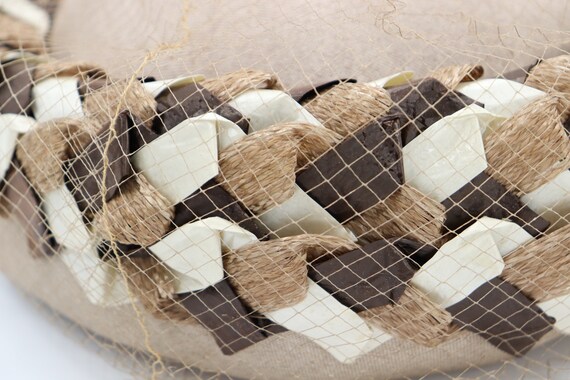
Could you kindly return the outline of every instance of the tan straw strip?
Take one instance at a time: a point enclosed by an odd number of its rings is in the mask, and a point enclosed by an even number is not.
[[[45,54],[45,47],[43,39],[41,35],[37,29],[30,25],[0,12],[0,25],[3,25],[0,29],[0,43],[7,45],[16,49],[22,49],[35,54]]]
[[[360,315],[379,327],[381,329],[394,336],[412,341],[423,346],[434,347],[453,337],[458,331],[458,327],[452,324],[453,318],[450,313],[433,302],[422,292],[412,286],[408,286],[403,294],[397,303],[392,305],[373,308],[360,313]]]
[[[333,132],[325,129],[302,123],[283,123],[249,135],[235,143],[220,153],[219,165],[220,169],[218,180],[227,191],[240,201],[255,214],[259,214],[281,204],[293,195],[295,180],[295,171],[315,159],[341,140],[340,136]]]
[[[570,141],[561,122],[561,116],[558,108],[560,97],[550,95],[529,104],[503,123],[500,127],[486,134],[484,138],[485,149],[489,166],[487,170],[490,175],[509,189],[519,194],[529,193],[553,179],[559,174],[570,167]]]
[[[250,69],[243,68],[237,71],[223,75],[217,78],[209,78],[200,83],[204,87],[221,100],[228,101],[246,91],[254,89],[266,89],[285,90],[276,74]]]
[[[416,189],[404,184],[393,194],[386,199],[344,224],[359,237],[369,241],[384,238],[404,237],[438,246],[442,233],[443,225],[445,218],[445,208],[439,203],[424,195]]]
[[[332,236],[318,235],[299,235],[249,245],[235,251],[231,251],[226,254],[224,260],[224,267],[230,276],[229,280],[236,290],[241,299],[252,308],[261,312],[267,312],[294,305],[303,299],[307,291],[308,286],[307,273],[307,260],[311,261],[326,256],[341,254],[357,248],[355,244],[347,240]]]
[[[287,200],[293,195],[295,182],[295,169],[297,165],[297,150],[294,142],[285,136],[254,133],[238,141],[220,153],[219,158],[220,173],[217,178],[226,191],[240,201],[256,215],[273,208]]]
[[[120,269],[124,272],[129,288],[143,305],[148,310],[156,313],[158,311],[165,300],[172,299],[174,292],[174,279],[171,273],[155,258],[151,256],[147,257],[119,257],[116,259],[120,260]]]
[[[297,169],[299,169],[320,156],[332,147],[342,141],[342,136],[328,129],[316,127],[310,124],[298,123],[292,122],[290,123],[281,123],[255,133],[259,137],[265,139],[281,138],[293,142],[296,148],[297,154]]]
[[[441,68],[430,73],[429,77],[436,79],[448,88],[452,90],[456,88],[460,83],[472,81],[476,80],[482,77],[484,73],[484,68],[480,65],[473,65],[465,64],[463,65],[454,65]]]
[[[142,246],[148,246],[160,239],[167,233],[170,227],[170,222],[174,214],[174,209],[170,202],[151,185],[141,173],[135,177],[128,180],[120,187],[120,194],[109,201],[103,209],[94,216],[93,223],[94,232],[106,240],[119,242],[125,244],[134,244]]]
[[[566,294],[570,291],[570,224],[537,240],[533,240],[517,249],[505,258],[505,268],[502,275],[504,279],[517,287],[529,297],[537,301],[545,301]]]
[[[146,91],[140,82],[123,80],[114,83],[110,83],[92,92],[88,92],[85,96],[83,103],[83,109],[87,117],[93,118],[102,125],[107,125],[112,122],[115,115],[124,111],[128,110],[132,116],[137,118],[150,128],[156,113],[156,101],[150,93]]]
[[[318,96],[306,104],[305,108],[322,123],[327,128],[343,136],[347,136],[381,116],[387,113],[392,105],[392,101],[388,93],[383,89],[374,88],[365,84],[351,83],[341,83]]]
[[[549,93],[559,93],[564,99],[563,108],[561,111],[565,117],[570,116],[570,55],[562,55],[556,57],[547,59],[541,62],[533,68],[531,70],[526,80],[525,84]]]
[[[181,304],[179,296],[174,295],[174,298],[167,298],[158,300],[155,310],[149,310],[156,316],[160,318],[172,321],[188,323],[189,324],[200,324],[185,307]]]
[[[303,299],[308,289],[307,267],[305,254],[302,246],[290,246],[287,241],[273,240],[252,245],[234,252],[230,252],[225,256],[224,265],[229,275],[230,282],[242,300],[249,306],[255,310],[266,312],[294,305]]]
[[[106,73],[102,68],[93,64],[85,62],[71,62],[55,60],[50,60],[48,61],[39,63],[35,68],[33,76],[34,76],[34,80],[38,81],[44,79],[54,76],[58,76],[77,77],[83,80],[87,80],[89,78],[106,78]]]
[[[74,157],[87,144],[91,141],[97,128],[91,121],[66,118],[61,118],[38,124],[20,139],[16,151],[16,155],[31,183],[40,194],[44,194],[61,186],[64,182],[64,174],[61,166],[64,161]]]

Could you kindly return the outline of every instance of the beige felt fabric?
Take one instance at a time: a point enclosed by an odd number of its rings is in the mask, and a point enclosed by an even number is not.
[[[152,349],[161,355],[165,361],[171,360],[189,367],[196,367],[209,372],[223,373],[236,377],[256,379],[270,379],[303,378],[309,372],[312,379],[380,379],[407,376],[421,376],[432,372],[445,371],[483,365],[509,359],[508,355],[492,346],[476,335],[468,333],[459,334],[457,338],[434,348],[425,348],[403,340],[393,339],[352,364],[344,365],[333,359],[329,354],[301,335],[288,332],[270,338],[232,356],[223,356],[208,332],[198,325],[159,320],[143,311],[143,323],[149,334]],[[3,248],[0,252],[0,270],[25,291],[85,328],[98,335],[117,343],[125,344],[136,349],[145,350],[144,337],[131,305],[117,308],[102,308],[89,303],[83,292],[59,258],[34,259],[28,252],[22,230],[14,220],[1,219],[0,224],[0,239],[3,243]],[[557,333],[549,333],[543,341],[555,338]]]
[[[487,77],[532,63],[545,51],[569,42],[570,9],[564,0],[496,0],[483,3],[477,0],[339,0],[290,0],[278,2],[260,2],[255,0],[216,1],[152,0],[61,0],[61,6],[53,28],[52,45],[57,55],[100,64],[113,75],[128,75],[140,65],[148,48],[152,51],[161,43],[179,43],[174,50],[159,56],[143,72],[165,78],[194,73],[209,75],[223,74],[245,67],[277,72],[287,88],[308,82],[343,77],[356,77],[363,81],[372,80],[406,69],[425,74],[444,65],[472,63],[484,64]]]

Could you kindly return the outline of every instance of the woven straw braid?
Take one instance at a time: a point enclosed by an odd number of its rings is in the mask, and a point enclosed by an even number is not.
[[[546,96],[526,106],[506,121],[498,128],[486,134],[484,138],[487,159],[489,166],[487,170],[490,175],[509,189],[520,195],[531,192],[554,178],[559,174],[570,167],[570,142],[562,124],[559,110],[560,98],[556,96]]]
[[[502,277],[509,282],[517,287],[530,298],[539,301],[544,301],[570,293],[570,249],[570,224],[550,234],[521,246],[505,258],[505,267]]]
[[[220,173],[217,179],[225,189],[254,213],[261,213],[287,200],[294,192],[295,172],[324,153],[346,136],[386,113],[392,102],[385,91],[348,83],[339,85],[319,96],[306,106],[320,106],[320,119],[328,129],[297,123],[280,124],[245,137],[220,153]],[[224,268],[229,275],[229,280],[244,303],[259,312],[267,312],[296,304],[303,299],[307,291],[307,263],[327,255],[339,254],[358,248],[354,243],[335,237],[315,235],[302,235],[252,244],[224,254]],[[126,244],[152,245],[169,231],[174,212],[173,207],[141,174],[121,184],[121,194],[110,200],[93,218],[93,230],[101,238]],[[404,184],[391,196],[346,224],[367,241],[382,238],[403,237],[434,244],[440,241],[445,207]],[[435,346],[453,336],[457,330],[450,314],[414,287],[408,286],[398,303],[365,311],[360,314],[393,335],[408,339],[426,346]],[[169,319],[193,321],[188,312],[179,306],[174,295],[174,280],[164,265],[153,257],[139,258],[117,258],[128,279],[129,287],[146,308]],[[107,85],[86,95],[84,109],[89,118],[107,124],[119,105],[141,120],[152,120],[155,113],[155,103],[138,82],[131,84],[122,82]],[[504,274],[513,278],[512,283],[519,286],[515,273],[529,282],[527,275],[545,265],[527,258],[522,266],[515,261],[508,264]],[[274,85],[266,82],[250,79],[247,86],[242,76],[232,82],[226,77],[223,84],[227,99],[248,89]],[[545,242],[536,248],[529,243],[525,251],[547,247],[552,250],[545,239],[553,238],[555,247],[568,245],[568,228],[565,235],[551,235],[539,240]],[[550,150],[529,154],[535,159],[568,147],[546,139]],[[69,150],[64,139],[44,144],[57,153]],[[503,148],[490,140],[485,142],[494,159]],[[519,142],[527,136],[501,134],[507,127],[503,126],[499,136]],[[550,115],[559,118],[555,100],[544,101],[550,106]],[[528,294],[540,300],[535,288],[520,288]],[[551,128],[557,133],[560,125],[551,121],[540,130]],[[551,158],[542,170],[547,172],[556,166]],[[569,288],[559,277],[552,286]],[[522,126],[516,115],[507,122]],[[533,108],[526,117],[539,118]],[[500,170],[502,174],[512,177],[507,167]],[[337,120],[340,108],[345,114]],[[512,257],[523,256],[517,250]],[[543,282],[538,288],[547,288]],[[33,161],[41,162],[38,155]],[[58,168],[64,158],[59,158]]]
[[[279,79],[275,74],[266,73],[261,71],[250,69],[243,69],[215,78],[206,79],[200,84],[221,100],[228,101],[246,91],[254,89],[266,89],[285,90]]]
[[[375,239],[406,236],[420,241],[433,243],[441,237],[445,207],[404,184],[400,189],[383,201],[347,222],[346,226],[360,237],[370,241]],[[343,136],[353,133],[379,117],[387,113],[392,104],[391,98],[385,90],[373,88],[367,85],[350,83],[341,83],[317,97],[304,106],[328,128]]]
[[[305,105],[305,108],[314,116],[327,128],[343,136],[346,136],[353,133],[379,117],[387,113],[392,105],[392,101],[388,93],[383,89],[378,89],[364,84],[352,83],[341,83],[316,97]]]

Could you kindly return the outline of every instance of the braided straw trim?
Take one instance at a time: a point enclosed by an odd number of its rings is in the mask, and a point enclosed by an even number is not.
[[[228,101],[237,96],[249,90],[256,89],[266,89],[285,90],[278,77],[274,74],[251,69],[244,68],[234,72],[223,75],[217,78],[210,78],[201,82],[201,85],[210,91],[214,95],[223,101]]]
[[[459,329],[456,325],[452,324],[453,318],[450,313],[433,302],[421,291],[410,285],[407,288],[397,303],[392,305],[373,308],[360,313],[360,315],[390,334],[405,339],[410,340],[418,344],[429,347],[434,347],[446,341],[455,336]]]
[[[174,283],[175,281],[172,275],[157,259],[152,256],[144,257],[121,257],[119,256],[115,259],[120,260],[120,268],[125,276],[130,290],[143,305],[148,310],[160,315],[159,311],[165,300],[172,299],[175,290]]]
[[[36,28],[28,24],[0,12],[0,25],[3,25],[0,29],[0,43],[8,45],[12,47],[22,49],[37,54],[45,54],[45,48],[42,36]]]
[[[360,237],[370,241],[382,238],[386,239],[398,237],[405,237],[422,242],[437,245],[442,235],[443,225],[445,218],[445,210],[444,206],[404,183],[398,190],[383,201],[345,223],[347,227]]]
[[[562,228],[537,240],[532,241],[518,248],[505,258],[505,267],[502,276],[505,280],[517,287],[530,298],[539,301],[544,301],[570,293],[570,224]]]
[[[127,109],[134,118],[142,121],[150,129],[156,113],[156,102],[152,95],[137,81],[129,81],[123,80],[112,83],[106,85],[97,90],[87,93],[84,98],[83,105],[83,109],[87,117],[93,118],[102,125],[107,125],[111,123],[117,113],[117,108],[119,108],[119,114]]]
[[[570,141],[561,122],[559,110],[559,97],[549,95],[526,106],[506,121],[497,129],[489,132],[483,137],[489,166],[487,170],[490,175],[505,186],[519,195],[531,192],[546,183],[552,180],[559,174],[570,167]]]
[[[229,280],[242,300],[253,309],[263,313],[291,306],[301,301],[305,297],[308,287],[308,279],[307,260],[311,261],[326,255],[338,255],[357,248],[355,244],[347,240],[332,236],[311,235],[306,234],[251,244],[235,251],[228,252],[224,258],[224,267],[229,275]]]
[[[441,68],[430,73],[429,77],[436,79],[448,88],[452,90],[456,88],[460,83],[472,81],[476,80],[482,77],[484,73],[484,68],[480,65],[475,65],[465,64],[463,65],[454,65]]]
[[[562,55],[560,56],[544,60],[534,67],[530,72],[526,80],[525,84],[549,93],[558,93],[563,97],[564,101],[562,105],[561,113],[566,117],[570,116],[570,55]]]
[[[93,123],[86,120],[81,120],[66,118],[61,118],[38,124],[34,129],[24,135],[19,141],[16,151],[16,155],[30,181],[39,193],[44,194],[57,188],[64,183],[64,174],[61,166],[64,161],[73,157],[81,151],[83,146],[91,142],[96,128]]]
[[[158,192],[146,179],[144,175],[140,174],[121,185],[120,194],[111,199],[102,210],[95,214],[93,221],[94,232],[104,239],[110,241],[115,241],[125,244],[134,244],[142,246],[149,246],[164,236],[170,230],[170,222],[174,215],[174,208],[167,199]]]
[[[57,76],[77,77],[83,80],[87,80],[89,78],[105,78],[106,76],[105,70],[96,65],[85,62],[72,62],[53,60],[39,63],[35,68],[33,76],[34,80],[39,81],[50,77]]]
[[[327,128],[343,136],[347,136],[381,116],[387,113],[392,105],[392,101],[388,93],[384,89],[374,88],[365,84],[351,83],[341,83],[316,97],[305,105],[305,108]]]

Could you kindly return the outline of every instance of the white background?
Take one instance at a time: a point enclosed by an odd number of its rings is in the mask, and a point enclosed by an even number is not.
[[[132,376],[115,368],[97,352],[97,348],[94,344],[90,345],[84,333],[70,322],[65,322],[59,317],[35,303],[21,292],[0,273],[0,299],[2,303],[0,318],[0,379],[21,380],[117,380],[132,379]]]

